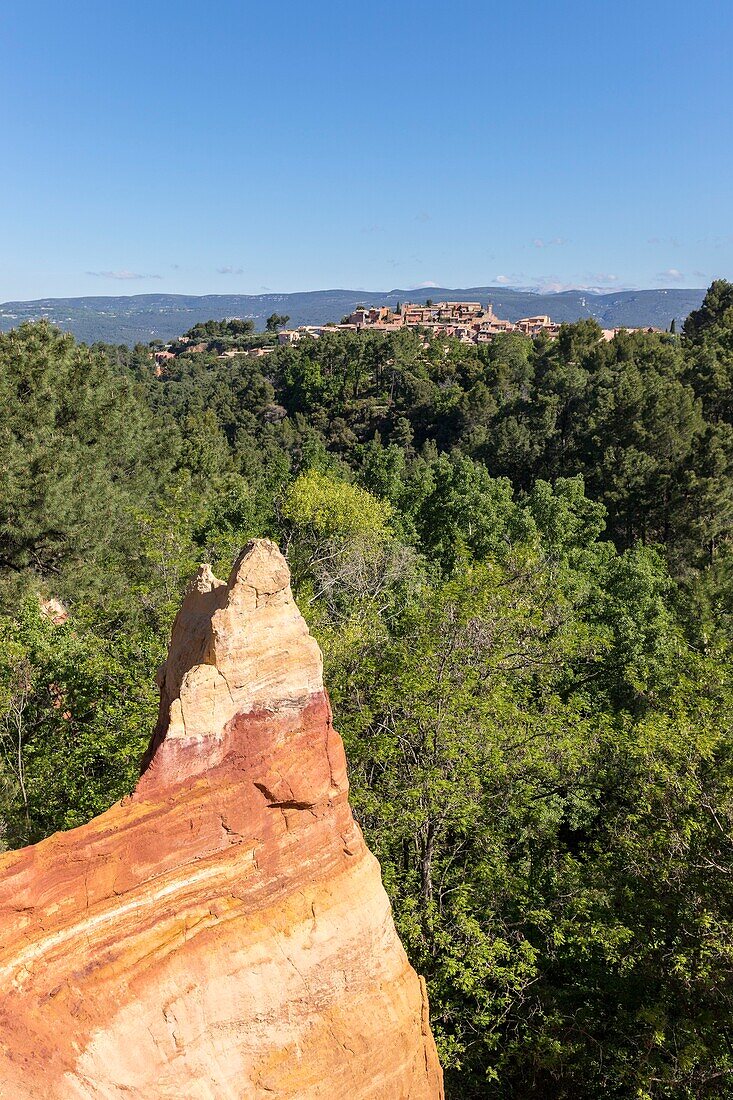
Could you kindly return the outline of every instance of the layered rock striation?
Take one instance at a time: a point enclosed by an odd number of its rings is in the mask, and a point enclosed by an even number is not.
[[[226,584],[202,566],[175,621],[168,660],[160,672],[161,714],[135,794],[85,826],[0,858],[0,1094],[4,1100],[183,1100],[244,1100],[250,1098],[440,1100],[442,1077],[429,1027],[425,987],[410,966],[398,939],[376,861],[367,849],[349,808],[344,752],[323,686],[321,654],[292,598],[287,565],[274,544],[257,540],[242,553]]]

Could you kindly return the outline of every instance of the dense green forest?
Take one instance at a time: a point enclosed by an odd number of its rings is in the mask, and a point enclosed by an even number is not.
[[[622,333],[608,344],[592,320],[564,326],[555,342],[506,335],[482,347],[422,336],[338,333],[254,358],[244,352],[262,338],[221,324],[199,327],[206,351],[179,351],[157,378],[149,349],[82,345],[42,321],[0,336],[0,844],[13,848],[85,821],[132,788],[157,709],[154,674],[187,579],[201,559],[225,574],[236,551],[252,536],[271,536],[287,551],[298,601],[325,653],[327,683],[349,758],[353,805],[382,868],[403,943],[428,985],[449,1098],[733,1098],[733,349],[733,284],[717,281],[679,335]],[[67,605],[69,620],[56,626],[43,606],[52,597]],[[242,353],[217,359],[222,347]]]

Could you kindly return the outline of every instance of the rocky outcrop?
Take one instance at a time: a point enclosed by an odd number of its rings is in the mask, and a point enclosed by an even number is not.
[[[429,1027],[425,992],[398,939],[376,862],[349,810],[344,752],[323,686],[321,656],[291,596],[287,566],[274,544],[257,540],[240,556],[226,584],[202,566],[176,618],[167,662],[159,674],[162,710],[136,793],[87,825],[0,858],[0,1089],[3,1100],[157,1100],[244,1100],[248,1098],[438,1100],[443,1084]]]

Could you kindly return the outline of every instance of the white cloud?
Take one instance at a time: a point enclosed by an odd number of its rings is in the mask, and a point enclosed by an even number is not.
[[[411,289],[417,290],[418,289],[426,289],[435,288],[439,286],[440,284],[434,281],[426,281],[415,285]]]
[[[629,289],[621,284],[618,276],[608,273],[599,272],[586,274],[583,281],[573,282],[565,281],[556,275],[534,276],[531,281],[532,287],[542,293],[560,293],[573,290],[585,293],[605,293],[609,288],[616,289]]]
[[[584,290],[589,288],[580,286],[574,283],[568,283],[550,278],[541,278],[537,280],[537,289],[544,293],[560,293],[571,290]]]
[[[495,283],[501,285],[506,285],[510,283],[511,279],[506,275],[500,274],[495,276]]]
[[[146,274],[134,272],[127,270],[120,270],[116,271],[87,271],[86,274],[92,276],[100,278],[120,280],[132,280],[159,279],[163,277],[158,274]]]
[[[671,267],[658,274],[659,278],[666,281],[677,282],[683,279],[684,277],[683,273],[676,268]]]
[[[244,273],[244,269],[240,267],[224,266],[217,268],[217,272],[222,275],[241,275]]]
[[[555,246],[561,246],[567,243],[564,238],[558,236],[548,240],[541,238],[534,238],[533,243],[534,247],[539,248],[543,248]]]
[[[616,274],[601,272],[591,273],[589,277],[590,282],[595,285],[614,285],[619,282],[619,278]]]

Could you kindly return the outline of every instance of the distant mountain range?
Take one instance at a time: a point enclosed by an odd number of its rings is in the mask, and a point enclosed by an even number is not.
[[[572,290],[558,293],[544,293],[495,287],[445,288],[431,287],[414,290],[371,291],[327,290],[282,294],[197,296],[166,294],[53,298],[0,304],[0,331],[6,331],[26,321],[45,317],[85,342],[101,341],[118,344],[146,343],[156,338],[167,341],[183,333],[199,321],[236,317],[252,319],[260,330],[271,313],[289,314],[290,326],[338,321],[358,305],[392,305],[404,301],[455,300],[491,302],[499,316],[513,321],[525,316],[546,314],[559,323],[593,316],[604,328],[651,326],[666,329],[675,317],[678,329],[690,311],[699,307],[705,292],[701,289],[660,289],[598,293]]]

